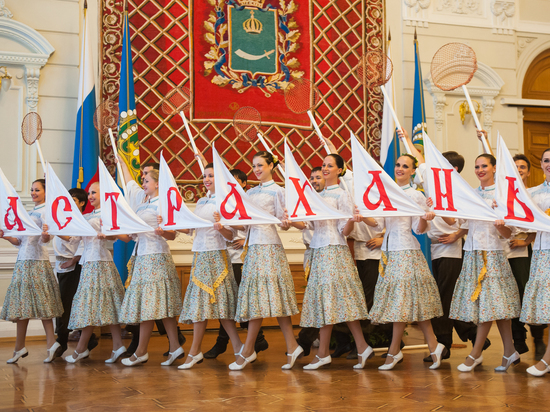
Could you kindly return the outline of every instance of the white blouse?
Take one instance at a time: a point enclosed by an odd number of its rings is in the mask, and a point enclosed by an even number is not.
[[[323,220],[310,222],[309,226],[313,225],[313,236],[310,243],[310,248],[320,248],[332,245],[347,245],[346,239],[342,232],[349,219],[334,219],[330,220]],[[327,204],[346,214],[353,215],[353,203],[348,192],[343,189],[338,185],[331,185],[323,190],[320,195]]]
[[[192,251],[195,252],[200,252],[220,250],[227,250],[226,242],[230,240],[227,239],[218,231],[211,227],[206,228],[198,228],[190,231],[189,236],[196,232],[196,234],[193,242]],[[198,216],[204,219],[216,223],[213,214],[217,211],[216,206],[216,200],[215,195],[210,194],[198,200],[194,213]],[[225,227],[233,232],[233,228]]]
[[[20,243],[17,247],[19,250],[17,260],[21,261],[28,260],[49,260],[48,253],[46,246],[47,243],[43,243],[41,236],[13,236],[18,239],[19,239]],[[45,217],[45,204],[41,204],[28,213],[29,215],[39,228],[42,228]]]
[[[132,209],[135,210],[145,201],[146,195],[143,189],[138,185],[136,181],[132,180],[127,183],[126,187],[125,198]]]
[[[491,251],[504,250],[504,241],[495,227],[493,222],[474,220],[466,220],[461,226],[461,228],[468,229],[468,233],[464,247],[464,251],[479,251],[477,250]],[[482,189],[480,186],[476,189],[478,193],[490,207],[492,207],[495,193],[495,184]]]
[[[427,222],[427,228],[421,232],[419,228],[421,218],[418,216],[411,217],[384,217],[386,230],[382,247],[383,251],[420,250],[420,245],[418,241],[412,234],[411,229],[418,235],[425,233],[430,230],[430,222]],[[405,192],[409,198],[419,205],[424,210],[428,213],[429,209],[426,204],[426,199],[423,193],[415,189],[410,184],[401,187]]]
[[[541,185],[528,189],[528,191],[531,196],[536,204],[545,212],[550,208],[550,186],[546,180]],[[533,250],[545,250],[550,249],[550,232],[538,231],[534,242],[532,246]]]
[[[242,247],[237,249],[233,247],[233,241],[246,239],[246,230],[236,230],[228,227],[226,227],[234,232],[234,236],[232,240],[226,242],[226,247],[232,264],[242,264],[243,262],[241,258],[244,248]]]
[[[428,233],[428,236],[431,240],[431,256],[432,260],[443,258],[462,258],[462,241],[460,239],[450,244],[439,243],[437,239],[443,235],[453,234],[458,231],[463,221],[462,219],[456,219],[455,223],[451,226],[446,223],[442,218],[436,216],[432,222],[431,220],[431,227]]]
[[[377,237],[381,237],[384,227],[384,218],[374,218],[377,224],[377,227],[372,227],[362,222],[354,224],[355,228],[354,232],[355,238],[354,246],[355,260],[379,260],[381,257],[381,253],[382,249],[380,247],[372,250],[367,247],[366,242]]]
[[[170,249],[166,239],[156,234],[153,230],[148,232],[140,233],[132,236],[136,241],[137,255],[140,256],[152,254],[170,254]],[[158,217],[159,213],[158,208],[158,196],[157,196],[141,204],[137,207],[136,212],[137,216],[150,226],[154,228],[158,227]]]
[[[107,248],[111,246],[114,242],[104,239],[100,239],[95,236],[88,236],[84,237],[72,237],[71,240],[82,242],[83,246],[83,251],[80,264],[84,265],[84,263],[89,262],[101,261],[108,262],[113,260],[110,252]],[[101,209],[96,209],[92,212],[83,216],[87,221],[98,234],[101,233]]]
[[[61,268],[62,264],[70,260],[75,256],[81,256],[83,252],[80,248],[81,243],[79,239],[73,237],[68,241],[64,240],[57,236],[55,236],[52,241],[54,252],[56,256],[55,273],[66,273],[74,270],[76,266],[76,263],[68,268]]]
[[[285,198],[284,189],[279,186],[272,180],[251,189],[247,192],[251,200],[257,207],[281,220],[283,219],[285,204]],[[267,224],[265,225],[251,225],[249,228],[248,241],[248,245],[260,244],[265,245],[270,245],[274,244],[283,245],[277,231],[277,225],[273,224]]]

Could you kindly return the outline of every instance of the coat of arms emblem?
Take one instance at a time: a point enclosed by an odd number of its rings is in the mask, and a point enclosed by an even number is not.
[[[288,3],[284,0],[280,0],[278,8],[269,4],[264,5],[266,0],[207,0],[214,7],[204,25],[206,31],[204,38],[211,46],[204,63],[206,77],[212,76],[211,82],[221,87],[230,86],[242,93],[251,87],[260,88],[267,98],[278,89],[283,89],[290,80],[304,76],[304,72],[296,70],[300,65],[299,60],[291,55],[299,48],[298,40],[300,35],[296,21],[292,15],[299,8],[293,0]]]

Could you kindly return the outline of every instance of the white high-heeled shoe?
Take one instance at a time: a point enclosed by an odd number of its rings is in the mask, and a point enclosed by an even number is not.
[[[550,365],[543,359],[541,359],[541,362],[545,365],[545,369],[541,370],[537,369],[535,365],[532,366],[527,369],[527,373],[531,374],[529,375],[540,377],[544,375],[549,372],[550,372]]]
[[[283,365],[281,368],[284,370],[288,370],[292,368],[296,360],[303,352],[303,348],[299,345],[291,355],[291,362],[288,364]]]
[[[516,365],[520,363],[520,356],[518,352],[517,351],[508,357],[504,356],[503,357],[506,361],[506,365],[502,366],[499,366],[495,368],[495,372],[506,372],[509,367],[513,364]]]
[[[116,362],[120,356],[121,356],[125,353],[127,349],[125,346],[121,346],[120,348],[115,351],[112,351],[111,357],[104,362],[107,364],[112,364]]]
[[[368,346],[366,350],[362,353],[357,355],[360,359],[360,362],[352,367],[354,368],[352,369],[363,369],[366,363],[366,361],[374,356],[374,351],[372,347]]]
[[[7,364],[11,364],[15,363],[21,358],[27,357],[28,356],[28,352],[25,346],[22,349],[18,351],[14,351],[14,356],[6,361]]]
[[[77,353],[75,349],[74,354],[66,357],[65,356],[65,361],[69,363],[73,363],[73,364],[80,360],[88,357],[90,352],[89,351],[87,348],[85,351],[81,353]],[[74,355],[75,353],[77,356],[75,359]]]
[[[182,355],[184,354],[184,349],[181,347],[178,348],[178,349],[173,352],[169,352],[169,357],[166,361],[161,363],[162,366],[169,366]]]
[[[202,352],[198,353],[200,354],[194,356],[188,353],[188,357],[192,358],[192,362],[181,364],[183,365],[178,366],[178,369],[185,370],[192,368],[195,364],[200,363],[202,363],[204,358]]]
[[[390,370],[394,368],[397,364],[403,361],[403,355],[401,351],[399,351],[399,353],[395,355],[389,354],[388,352],[387,357],[392,357],[393,359],[392,363],[386,364],[381,365],[378,369],[381,370]]]
[[[61,346],[57,341],[48,349],[47,348],[48,356],[43,362],[46,363],[51,363],[58,355],[59,357],[59,353],[57,353],[58,349],[62,347]]]
[[[253,352],[251,356],[247,357],[241,354],[244,347],[244,344],[240,351],[237,355],[244,359],[244,360],[243,364],[239,365],[236,361],[232,363],[229,365],[229,369],[235,371],[242,370],[247,364],[252,363],[257,359],[257,355],[255,351]]]
[[[474,361],[473,365],[469,366],[468,366],[463,363],[459,365],[458,365],[457,369],[462,372],[468,372],[472,371],[475,367],[483,363],[483,357],[481,354],[479,358],[477,358],[477,359],[470,355],[467,356],[472,359]]]
[[[432,353],[429,354],[431,355],[435,355],[436,357],[436,361],[434,361],[432,365],[428,368],[432,370],[439,368],[441,364],[442,357],[446,355],[447,349],[443,344],[439,343],[437,344],[436,350]]]
[[[322,358],[317,355],[316,354],[316,358],[318,359],[318,362],[309,364],[304,366],[303,369],[306,370],[315,370],[328,365],[331,363],[332,359],[330,355],[327,356]]]
[[[137,360],[132,361],[131,358],[126,358],[121,361],[122,364],[126,366],[135,366],[139,364],[143,364],[147,363],[149,356],[148,358],[148,353],[140,357],[138,357],[134,352],[133,356],[135,356]]]

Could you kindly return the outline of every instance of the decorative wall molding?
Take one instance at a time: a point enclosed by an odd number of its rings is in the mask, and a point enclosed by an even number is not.
[[[519,57],[526,47],[535,40],[537,39],[537,37],[519,36],[517,36],[517,56]]]
[[[427,10],[431,4],[431,0],[403,0],[403,19],[406,25],[411,26],[425,27],[426,28],[428,27],[427,14]]]
[[[5,0],[0,0],[0,17],[12,18],[13,16],[13,15],[9,9],[5,6]]]
[[[464,15],[474,15],[472,14],[483,15],[483,2],[480,0],[439,0],[436,7],[436,11],[455,14]]]
[[[29,112],[33,111],[33,112],[37,111],[38,101],[39,98],[38,93],[38,89],[40,74],[40,67],[36,66],[30,66],[26,65],[25,70],[27,89],[27,94],[26,101]]]
[[[492,0],[490,5],[490,9],[492,13],[493,28],[492,32],[496,34],[513,35],[514,33],[514,17],[516,10],[515,0]]]

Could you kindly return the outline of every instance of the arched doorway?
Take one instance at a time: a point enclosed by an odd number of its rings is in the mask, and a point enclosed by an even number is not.
[[[524,144],[525,152],[532,164],[531,173],[528,183],[529,187],[539,185],[544,179],[544,174],[540,166],[540,162],[543,151],[550,147],[550,108],[544,107],[525,107],[523,112],[524,116]],[[550,48],[537,56],[530,65],[524,79],[522,91],[522,98],[529,99],[550,100]]]

